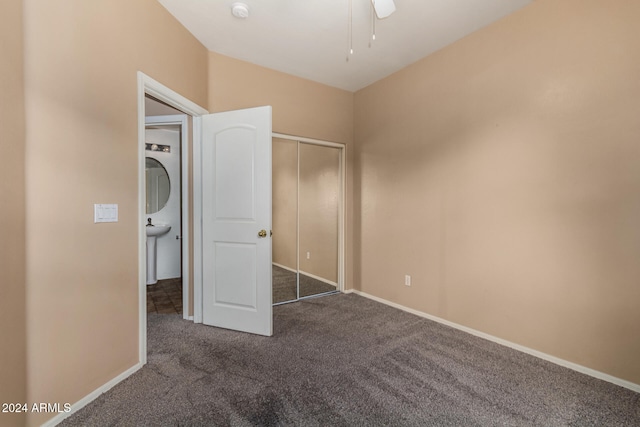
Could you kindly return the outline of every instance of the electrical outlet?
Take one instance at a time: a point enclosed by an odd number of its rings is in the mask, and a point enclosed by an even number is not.
[[[405,275],[405,286],[411,286],[411,276],[409,275]]]
[[[310,252],[306,252],[306,259],[309,260],[310,258]]]

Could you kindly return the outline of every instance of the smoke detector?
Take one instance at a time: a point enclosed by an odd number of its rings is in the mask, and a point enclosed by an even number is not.
[[[237,2],[236,2],[231,5],[231,11],[233,16],[240,19],[246,19],[249,15],[249,8],[245,3]]]

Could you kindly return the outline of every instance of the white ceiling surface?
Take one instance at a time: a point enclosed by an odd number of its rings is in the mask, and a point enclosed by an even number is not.
[[[369,48],[371,20],[370,0],[353,0],[353,53],[347,63],[349,44],[348,30],[349,0],[243,0],[250,8],[250,16],[243,21],[231,15],[231,5],[237,0],[157,0],[205,46],[211,51],[349,91],[356,91],[405,67],[455,41],[529,4],[533,0],[395,0],[396,12],[384,20],[376,20],[376,39]]]

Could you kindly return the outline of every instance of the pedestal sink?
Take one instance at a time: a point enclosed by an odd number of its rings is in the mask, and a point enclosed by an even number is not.
[[[157,256],[156,241],[158,236],[168,233],[171,228],[169,225],[156,225],[149,225],[145,227],[146,230],[147,242],[147,285],[153,284],[157,283]]]

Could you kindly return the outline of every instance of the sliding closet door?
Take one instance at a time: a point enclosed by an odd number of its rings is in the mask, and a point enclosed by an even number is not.
[[[299,181],[298,185],[299,209],[298,215],[299,233],[299,298],[336,291],[338,286],[339,256],[339,237],[340,181],[340,158],[341,150],[337,148],[300,142],[298,146],[299,166]]]
[[[273,304],[298,300],[298,249],[297,245],[298,165],[297,141],[278,138],[273,138],[272,145],[272,223],[273,229],[272,244],[273,270]]]

